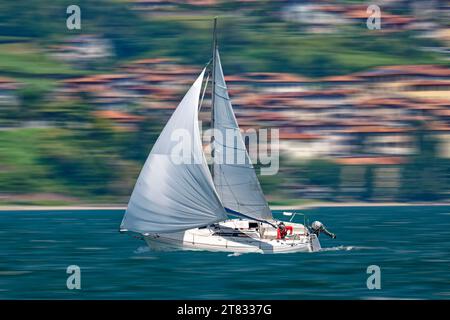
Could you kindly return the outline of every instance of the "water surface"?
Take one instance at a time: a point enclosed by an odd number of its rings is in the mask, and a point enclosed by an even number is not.
[[[327,208],[304,210],[311,220],[320,220],[338,235],[335,241],[321,236],[323,252],[274,255],[250,254],[238,255],[204,252],[151,252],[142,241],[117,232],[124,211],[70,211],[0,212],[0,299],[252,299],[374,299],[397,298],[450,299],[450,207],[420,207]],[[367,275],[366,270],[369,265],[378,265],[381,269],[381,290],[368,290],[366,285]],[[70,265],[78,265],[81,269],[81,290],[68,290],[66,268]],[[282,217],[279,212],[275,212],[275,217]]]

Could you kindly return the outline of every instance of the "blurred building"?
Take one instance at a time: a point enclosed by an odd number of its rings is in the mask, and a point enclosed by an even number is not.
[[[51,54],[57,58],[69,62],[80,63],[92,61],[96,61],[109,58],[113,56],[113,47],[110,41],[98,35],[92,35],[84,34],[68,38],[63,44],[51,46],[49,49]]]

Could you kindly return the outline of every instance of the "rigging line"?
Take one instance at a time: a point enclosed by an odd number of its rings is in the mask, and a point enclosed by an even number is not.
[[[203,91],[200,102],[199,107],[199,111],[200,111],[203,104],[203,102],[206,91],[208,84],[209,79],[211,72],[208,72],[208,73],[205,83]]]
[[[250,211],[252,212],[256,213],[260,210],[265,208],[265,206],[255,203],[253,203],[239,202],[239,205],[244,206],[247,208],[249,212],[251,208],[255,208],[254,209]]]
[[[224,208],[226,212],[233,215],[242,216],[251,220],[252,220],[269,224],[270,225],[276,229],[277,229],[277,226],[272,223],[268,221],[263,219],[259,219],[251,217],[248,216],[237,211],[233,210],[229,208]]]
[[[222,125],[220,121],[216,121],[216,123],[218,123],[217,127],[219,127],[219,126],[225,129],[228,129],[238,131],[240,132],[240,128],[238,127],[230,126]]]
[[[226,86],[223,86],[219,84],[216,84],[216,86],[222,89],[227,90],[228,90]]]
[[[204,68],[207,68],[212,62],[213,61],[212,58],[206,63]]]
[[[214,143],[218,143],[217,144],[228,149],[236,150],[244,152],[245,151],[246,153],[246,149],[243,149],[231,146],[228,146],[218,142],[215,142],[218,140],[215,140]]]
[[[215,95],[225,100],[230,101],[230,98],[225,97],[221,95],[216,92],[215,91]]]
[[[241,169],[253,170],[255,169],[252,164],[248,163],[244,164],[237,164],[223,163],[219,163],[216,165],[223,166],[237,167]]]
[[[244,182],[242,183],[238,183],[230,184],[229,186],[233,185],[232,186],[246,185],[251,183],[248,182]],[[227,185],[217,184],[215,185],[218,186],[227,186]]]

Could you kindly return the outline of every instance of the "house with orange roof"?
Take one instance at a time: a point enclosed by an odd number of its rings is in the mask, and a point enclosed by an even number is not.
[[[314,81],[309,78],[287,73],[261,72],[250,72],[242,75],[242,77],[248,80],[247,85],[251,85],[257,87],[262,87],[266,89],[274,90],[274,91],[286,89],[299,88],[309,85]],[[244,83],[238,82],[242,85]]]
[[[408,30],[415,21],[415,17],[404,15],[398,15],[389,13],[384,10],[381,16],[381,31],[393,31]],[[347,19],[348,19],[356,23],[360,23],[365,25],[367,20],[370,15],[367,11],[368,5],[358,5],[351,5],[345,6],[345,10],[342,15]]]
[[[163,12],[171,12],[177,9],[180,4],[184,6],[188,5],[198,7],[208,6],[212,6],[216,4],[218,0],[157,0],[130,0],[133,9],[136,10],[145,12],[149,14],[156,13],[154,14],[159,14]]]
[[[81,35],[73,36],[64,41],[61,45],[53,46],[49,48],[50,54],[59,59],[75,63],[85,62],[93,60],[106,59],[113,56],[113,47],[111,42],[99,35],[93,34],[83,34]]]
[[[136,130],[136,124],[144,119],[142,116],[133,115],[125,112],[120,111],[108,110],[93,111],[94,116],[99,118],[106,119],[112,122],[115,128],[119,130],[132,131]]]
[[[340,164],[345,165],[349,165],[353,166],[354,165],[360,166],[375,165],[379,166],[380,165],[386,166],[395,165],[399,165],[405,163],[407,160],[403,157],[382,157],[378,156],[372,157],[362,156],[364,157],[347,157],[337,158],[335,161]]]
[[[302,160],[324,158],[331,158],[351,153],[353,147],[348,142],[348,138],[344,136],[333,134],[328,134],[324,132],[308,132],[308,130],[296,131],[300,128],[292,128],[290,129],[286,127],[279,132],[280,144],[280,155],[293,159]]]
[[[427,100],[429,99],[446,101],[450,104],[450,79],[445,80],[427,79],[420,79],[422,80],[414,79],[416,80],[403,81],[401,85],[401,93],[406,96],[418,99]]]
[[[5,77],[0,77],[0,106],[17,106],[19,102],[17,94],[17,89],[19,89],[21,85],[15,80],[11,78]]]
[[[5,77],[0,77],[0,93],[4,93],[14,91],[20,88],[22,86],[16,80],[11,78]]]
[[[324,85],[333,86],[345,86],[343,85],[350,86],[355,86],[361,83],[361,78],[355,75],[340,75],[336,76],[332,76],[324,77],[320,79],[320,83]]]
[[[282,18],[287,21],[295,23],[299,23],[307,26],[307,31],[311,33],[332,33],[337,31],[337,27],[349,24],[349,22],[342,13],[346,10],[343,6],[325,3],[294,3],[284,7],[282,11]]]
[[[428,79],[444,80],[450,78],[450,68],[442,66],[430,65],[399,65],[397,66],[387,66],[379,67],[365,71],[353,73],[352,75],[361,79],[361,81],[378,82],[384,82],[399,81],[417,79],[423,80]]]

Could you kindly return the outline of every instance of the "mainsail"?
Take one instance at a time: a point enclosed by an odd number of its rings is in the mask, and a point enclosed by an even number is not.
[[[141,233],[165,233],[181,231],[225,220],[227,216],[215,189],[214,184],[205,159],[200,138],[198,119],[198,108],[200,92],[205,68],[180,103],[160,135],[145,163],[137,181],[129,202],[128,207],[120,228]],[[179,163],[179,160],[174,161],[173,151],[177,149],[179,142],[174,140],[174,135],[185,133],[189,138],[188,147],[190,163]]]
[[[215,134],[213,145],[214,154],[213,175],[215,187],[224,207],[230,212],[234,212],[258,220],[269,220],[273,219],[270,209],[261,188],[253,166],[247,151],[236,119],[233,111],[225,81],[218,51],[217,49],[216,54],[214,81],[215,87],[213,91],[215,95],[213,110],[213,115],[214,119],[213,123]]]

